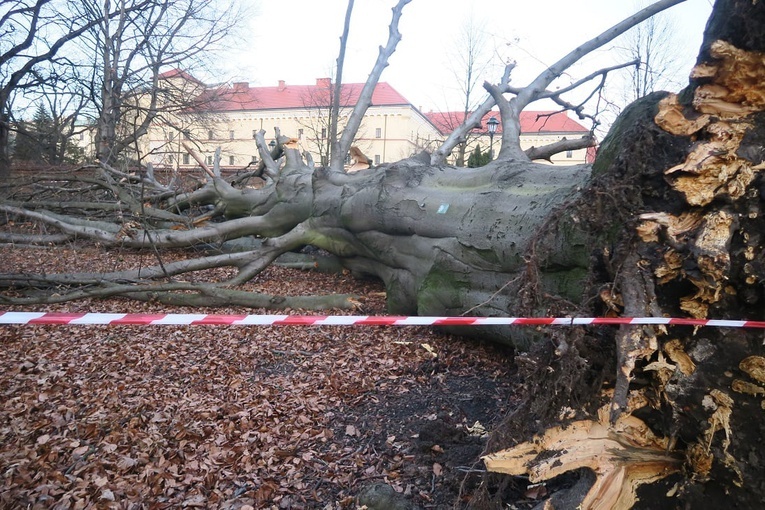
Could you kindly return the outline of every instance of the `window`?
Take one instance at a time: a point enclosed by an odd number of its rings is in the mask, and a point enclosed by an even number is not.
[[[235,156],[229,156],[229,165],[231,166],[235,165]]]
[[[257,130],[252,130],[252,138],[255,139],[257,134]]]
[[[232,140],[234,139],[235,135],[235,134],[234,130],[230,130],[229,133],[229,139]]]
[[[568,150],[567,152],[566,150],[566,158],[573,158],[573,152],[572,150]]]
[[[213,163],[213,156],[209,155],[206,157],[206,161],[207,165],[212,165]]]
[[[375,138],[381,138],[382,136],[382,129],[378,127],[378,128],[375,129]]]
[[[188,154],[183,154],[183,164],[185,165],[189,165],[190,163],[190,155]]]
[[[327,134],[327,132],[326,128],[322,128],[321,131],[321,136],[323,139],[326,138]]]
[[[175,137],[175,132],[171,131],[169,131],[168,134],[168,139],[169,141],[173,141]]]
[[[375,165],[379,165],[381,161],[381,159],[380,155],[375,155],[374,157]]]
[[[304,131],[304,129],[303,128],[299,128],[298,131],[298,138],[301,139],[302,139]]]
[[[171,154],[169,154],[168,157],[168,162],[171,166],[174,162],[174,156]]]
[[[257,156],[253,155],[251,158],[251,163],[255,164],[256,162],[257,164]]]
[[[85,133],[81,132],[79,134],[79,140],[84,140],[84,134]]]
[[[184,139],[190,139],[190,132],[188,131],[184,131],[183,133]]]
[[[214,138],[214,134],[213,130],[208,130],[208,140],[213,140]]]

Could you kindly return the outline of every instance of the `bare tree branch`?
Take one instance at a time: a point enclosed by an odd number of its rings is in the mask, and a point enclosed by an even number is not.
[[[365,114],[371,103],[372,96],[383,70],[387,67],[389,57],[394,53],[401,36],[398,30],[398,25],[404,6],[411,2],[411,0],[400,0],[393,10],[392,20],[389,26],[389,38],[385,47],[380,47],[377,60],[366,82],[340,139],[338,146],[339,150],[333,153],[330,165],[333,169],[340,170],[343,166],[343,162],[361,125]]]
[[[329,137],[331,150],[330,151],[330,162],[334,158],[334,154],[340,150],[338,135],[338,122],[340,114],[340,97],[342,93],[343,68],[344,64],[346,48],[354,2],[354,0],[349,0],[346,13],[343,31],[340,41],[340,47],[335,76],[334,90],[332,100],[330,115]]]
[[[257,146],[261,160],[259,167],[265,175],[271,179],[275,179],[278,173],[278,167],[276,160],[281,152],[281,147],[277,146],[269,153],[265,139],[265,130],[260,129],[255,136]]]
[[[576,150],[594,146],[598,143],[592,134],[576,139],[568,139],[564,138],[557,142],[540,147],[531,147],[525,151],[526,156],[531,160],[545,159],[549,161],[552,156],[561,152],[571,150]]]
[[[573,50],[538,76],[517,95],[514,108],[519,112],[532,102],[540,98],[540,94],[544,93],[546,88],[566,70],[583,57],[606,44],[631,28],[661,11],[685,1],[686,0],[660,0],[617,24]]]

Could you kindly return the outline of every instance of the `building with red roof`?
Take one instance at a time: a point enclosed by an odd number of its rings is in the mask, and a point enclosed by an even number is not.
[[[589,135],[590,130],[561,111],[523,111],[520,116],[521,132],[521,148],[526,150],[532,147],[540,147],[565,139],[572,139],[579,138]],[[482,150],[493,149],[495,154],[499,147],[493,144],[487,128],[489,121],[492,117],[498,121],[493,143],[497,144],[501,141],[502,131],[499,111],[492,111],[485,115],[480,124],[468,138],[468,147],[466,152],[469,153],[479,144]],[[426,115],[445,137],[457,127],[462,124],[465,118],[464,112],[430,112]],[[552,157],[547,163],[570,165],[594,161],[594,151],[585,149],[578,149],[561,153]]]
[[[199,87],[199,81],[180,71],[170,71],[161,76],[176,89],[192,89],[196,90],[188,108],[165,122],[154,126],[149,133],[148,150],[155,165],[169,165],[181,168],[194,165],[194,161],[182,146],[182,138],[192,140],[209,163],[216,149],[221,146],[221,166],[241,168],[259,159],[254,137],[262,129],[268,142],[273,141],[277,127],[282,134],[296,139],[300,150],[310,152],[317,163],[325,162],[328,156],[329,113],[334,86],[329,78],[322,78],[310,85],[292,85],[280,80],[276,85],[254,87],[244,82],[223,85]],[[371,103],[354,143],[374,164],[399,160],[425,150],[434,150],[443,137],[431,121],[388,83],[382,82],[375,87]],[[364,83],[343,84],[340,100],[340,124],[350,114],[362,91]]]
[[[223,167],[242,168],[259,159],[254,137],[262,129],[268,142],[273,141],[277,127],[282,134],[296,139],[300,149],[311,153],[318,165],[328,158],[329,111],[334,87],[329,78],[320,78],[312,85],[292,85],[280,80],[276,85],[255,87],[245,82],[208,86],[184,71],[174,69],[161,74],[162,86],[173,89],[188,99],[188,107],[172,116],[166,115],[150,129],[145,145],[153,164],[181,168],[194,166],[195,162],[183,147],[183,139],[191,140],[210,164],[217,147],[221,148],[221,163]],[[382,82],[375,87],[371,103],[354,143],[374,164],[399,160],[425,150],[434,151],[447,135],[462,122],[464,114],[451,112],[423,114],[388,83]],[[584,136],[588,130],[565,114],[558,112],[523,112],[521,119],[523,148],[550,143],[565,137]],[[347,118],[360,96],[364,83],[343,84],[340,100],[340,124]],[[499,120],[499,112],[490,112],[469,141],[471,151],[476,143],[485,149],[490,145],[486,128],[488,120],[493,116]],[[570,164],[585,162],[587,151],[573,151],[552,159],[556,163]],[[499,125],[494,143],[499,143],[502,129]]]

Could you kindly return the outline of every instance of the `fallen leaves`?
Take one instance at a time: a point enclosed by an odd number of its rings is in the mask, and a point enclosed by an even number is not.
[[[507,371],[507,359],[496,359],[493,348],[458,341],[424,328],[243,327],[185,326],[61,326],[0,327],[0,397],[0,507],[122,508],[141,503],[156,508],[352,508],[353,496],[369,481],[381,481],[423,503],[439,500],[436,491],[446,483],[449,448],[445,445],[414,456],[416,438],[404,425],[451,408],[456,414],[466,397],[450,389],[452,379],[467,376],[480,395],[482,383],[495,386],[499,376]],[[273,267],[251,284],[261,290],[297,295],[323,291],[351,292],[364,297],[364,308],[383,314],[383,297],[376,285],[356,283],[349,276],[310,274]],[[4,260],[21,268],[51,267],[136,267],[144,255],[127,253],[111,258],[96,250],[43,251],[2,249]],[[116,301],[84,301],[61,306],[58,310],[160,312],[156,304]],[[500,417],[512,386],[508,382],[506,394],[493,397],[491,411]],[[480,417],[471,415],[459,418],[467,425]],[[402,403],[397,408],[383,407],[391,400]],[[217,309],[216,313],[242,313]]]

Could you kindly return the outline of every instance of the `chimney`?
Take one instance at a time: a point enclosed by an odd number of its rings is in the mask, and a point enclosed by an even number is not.
[[[234,82],[233,87],[235,92],[244,92],[248,91],[250,85],[246,82]]]
[[[283,91],[286,87],[286,84],[284,80],[279,80],[278,85],[278,89],[279,91]]]
[[[326,88],[328,89],[331,85],[331,78],[317,78],[316,81],[316,86],[319,87]]]

